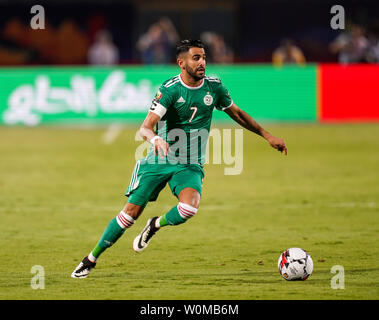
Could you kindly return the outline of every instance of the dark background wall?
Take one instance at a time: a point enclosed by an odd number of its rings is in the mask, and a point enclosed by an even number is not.
[[[284,37],[290,37],[301,47],[309,62],[335,62],[336,58],[328,49],[328,45],[340,32],[330,29],[331,5],[340,4],[344,6],[347,20],[365,26],[369,32],[379,33],[379,1],[359,0],[334,1],[322,0],[293,0],[289,1],[279,0],[254,1],[250,0],[207,0],[177,1],[159,0],[155,1],[139,0],[98,0],[86,1],[56,0],[44,1],[0,0],[0,27],[3,32],[11,19],[18,19],[28,26],[32,15],[29,10],[33,4],[43,5],[46,11],[46,19],[51,27],[58,30],[64,21],[73,21],[86,38],[89,46],[97,30],[104,28],[109,29],[120,52],[120,63],[141,63],[140,54],[136,49],[136,43],[140,35],[147,31],[149,26],[163,16],[170,18],[177,30],[181,38],[199,38],[202,31],[214,31],[222,35],[235,54],[234,62],[269,62],[273,51]],[[13,43],[0,34],[0,47],[11,48],[17,51],[17,43]],[[29,63],[54,63],[34,54],[31,49]]]

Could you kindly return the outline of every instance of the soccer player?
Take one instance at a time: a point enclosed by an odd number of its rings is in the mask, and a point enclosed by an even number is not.
[[[199,207],[204,176],[203,165],[205,161],[205,151],[211,123],[213,108],[224,111],[235,121],[243,127],[263,137],[272,147],[281,152],[287,153],[285,142],[281,139],[273,136],[262,128],[253,118],[234,104],[226,88],[219,79],[205,76],[206,57],[203,43],[198,40],[182,40],[177,48],[177,63],[180,68],[180,74],[166,81],[161,85],[149,111],[139,131],[140,135],[152,144],[150,151],[146,158],[137,161],[126,194],[128,201],[119,214],[111,220],[94,249],[82,261],[73,272],[71,276],[75,278],[85,278],[96,265],[97,260],[102,253],[119,239],[126,229],[130,228],[141,214],[149,201],[155,201],[161,191],[168,183],[172,193],[178,198],[178,203],[165,214],[151,218],[138,236],[133,240],[133,249],[136,253],[146,249],[153,236],[162,228],[169,225],[174,226],[184,223],[196,214]]]

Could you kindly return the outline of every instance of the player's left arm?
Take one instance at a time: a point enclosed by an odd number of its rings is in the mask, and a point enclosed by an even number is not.
[[[237,106],[237,105],[233,103],[230,107],[223,110],[232,118],[232,119],[246,129],[255,133],[261,136],[268,141],[268,142],[272,147],[281,152],[284,152],[285,155],[287,155],[287,148],[285,143],[283,139],[273,136],[268,132],[261,127],[251,116]]]

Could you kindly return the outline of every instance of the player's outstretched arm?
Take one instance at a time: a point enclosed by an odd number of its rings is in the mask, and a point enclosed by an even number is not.
[[[261,136],[267,140],[272,147],[281,152],[284,152],[285,155],[287,155],[287,148],[283,139],[275,137],[265,130],[248,114],[242,110],[236,105],[233,103],[231,107],[225,109],[225,112],[235,121],[243,127],[250,131],[251,131]]]
[[[142,138],[147,141],[151,142],[154,146],[154,153],[156,156],[157,152],[162,159],[163,155],[167,156],[169,150],[169,146],[167,142],[165,141],[160,137],[155,134],[154,129],[154,128],[160,119],[160,117],[156,114],[152,112],[149,112],[141,126],[139,132]]]

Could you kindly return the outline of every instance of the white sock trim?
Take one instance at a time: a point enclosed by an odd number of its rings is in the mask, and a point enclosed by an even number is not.
[[[97,258],[93,256],[92,252],[92,250],[88,256],[88,259],[92,262],[96,262]]]
[[[161,226],[160,225],[160,221],[161,217],[158,217],[155,221],[155,226],[156,228],[160,228]]]
[[[198,209],[187,204],[180,202],[179,203],[177,207],[180,215],[183,219],[188,219],[192,217],[196,214]]]
[[[120,211],[120,212],[116,218],[117,222],[121,228],[125,229],[130,227],[134,224],[135,220],[130,216],[123,211]]]

